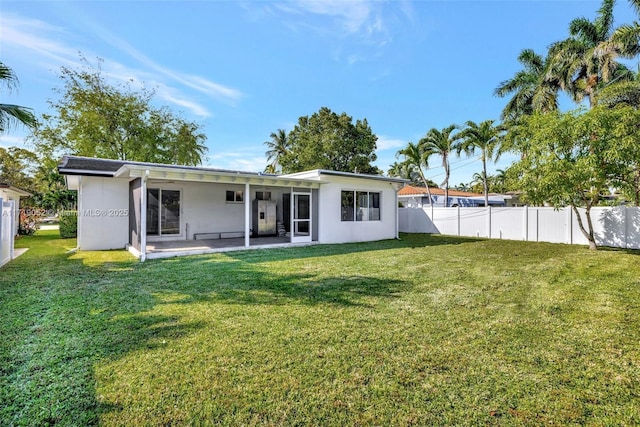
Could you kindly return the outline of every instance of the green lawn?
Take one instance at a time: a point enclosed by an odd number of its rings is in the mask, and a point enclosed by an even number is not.
[[[640,425],[640,252],[603,250],[596,252],[574,246],[407,235],[400,241],[249,251],[151,261],[141,264],[122,251],[66,253],[76,241],[59,239],[54,231],[17,241],[31,250],[0,270],[0,425],[265,425]]]

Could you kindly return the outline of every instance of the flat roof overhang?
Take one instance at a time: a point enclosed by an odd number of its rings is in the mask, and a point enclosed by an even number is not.
[[[316,189],[326,182],[322,181],[293,177],[256,174],[251,173],[233,172],[226,172],[205,170],[189,169],[181,169],[174,167],[150,166],[124,165],[112,175],[113,177],[120,178],[145,178],[155,180],[166,180],[192,182],[231,184],[244,184],[268,186],[293,187]]]

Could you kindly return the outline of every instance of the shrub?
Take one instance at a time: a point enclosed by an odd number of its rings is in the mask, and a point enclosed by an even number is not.
[[[32,235],[38,230],[39,226],[39,221],[42,217],[42,213],[40,209],[36,208],[25,207],[25,208],[20,209],[19,215],[18,230],[18,235]]]
[[[59,230],[61,238],[73,238],[77,237],[77,211],[61,211],[59,217]]]

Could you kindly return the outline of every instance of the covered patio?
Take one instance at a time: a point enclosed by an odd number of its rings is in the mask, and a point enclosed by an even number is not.
[[[314,242],[292,243],[289,236],[280,237],[276,236],[270,236],[268,237],[254,237],[250,238],[249,246],[245,246],[245,237],[235,238],[194,240],[172,241],[160,241],[147,243],[146,259],[151,259],[166,258],[187,255],[195,255],[234,251],[259,249],[279,247],[304,246]]]

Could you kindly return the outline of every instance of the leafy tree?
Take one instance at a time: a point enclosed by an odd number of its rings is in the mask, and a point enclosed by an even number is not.
[[[107,82],[101,71],[100,63],[95,67],[82,57],[83,66],[78,69],[62,67],[60,76],[64,86],[57,90],[62,96],[58,101],[48,101],[55,114],[43,114],[43,126],[38,126],[32,135],[37,151],[49,157],[55,157],[60,154],[72,154],[93,157],[175,164],[200,165],[207,149],[204,143],[206,136],[201,132],[198,124],[186,121],[175,115],[167,107],[157,108],[151,105],[153,93],[146,90],[134,91],[130,84],[117,85]]]
[[[322,107],[319,111],[310,116],[299,117],[298,123],[288,135],[290,149],[278,159],[284,173],[290,173],[313,169],[327,169],[339,171],[378,174],[382,173],[379,169],[371,164],[377,157],[375,153],[377,137],[372,131],[366,119],[358,120],[354,124],[351,117],[345,113],[337,114],[326,107]]]
[[[419,144],[422,148],[423,152],[428,154],[428,156],[435,154],[441,157],[445,173],[445,177],[442,186],[444,187],[445,207],[449,207],[449,200],[448,196],[449,192],[450,164],[449,158],[451,153],[457,151],[459,134],[452,134],[458,128],[457,125],[451,125],[441,130],[433,128],[427,132],[424,138],[420,140]]]
[[[526,145],[527,155],[512,166],[519,179],[519,184],[526,200],[538,204],[547,202],[556,207],[570,206],[575,213],[581,231],[587,239],[591,249],[597,249],[590,209],[597,205],[601,194],[607,194],[611,185],[631,185],[628,177],[638,174],[640,161],[639,138],[635,130],[640,122],[640,113],[631,107],[610,109],[599,107],[586,112],[581,110],[564,113],[536,114],[527,118],[519,127],[517,143]],[[584,207],[586,225],[579,214],[578,207]]]
[[[265,153],[267,157],[267,161],[271,161],[270,162],[265,169],[265,172],[270,173],[277,173],[281,171],[281,159],[288,154],[290,147],[289,139],[287,133],[284,129],[278,129],[277,131],[270,133],[271,141],[265,141],[264,144],[268,147],[268,151]]]
[[[637,47],[616,41],[613,12],[615,0],[603,0],[594,22],[584,18],[577,18],[571,21],[569,28],[570,37],[566,40],[554,43],[549,49],[549,53],[552,63],[548,74],[558,79],[561,88],[565,91],[578,103],[587,97],[590,106],[596,106],[595,93],[611,81],[623,81],[633,79],[633,73],[625,66],[617,61],[619,57],[634,57],[638,52]]]
[[[474,155],[477,149],[481,152],[480,157],[482,164],[481,180],[485,202],[485,206],[489,205],[488,201],[489,187],[489,178],[487,172],[487,160],[497,161],[501,155],[500,146],[504,131],[504,127],[500,125],[496,125],[494,120],[486,120],[478,124],[472,121],[467,121],[464,128],[458,135],[462,142],[458,145],[458,152],[464,151],[469,156]]]
[[[387,173],[388,176],[400,178],[409,180],[412,185],[423,187],[437,187],[437,185],[434,181],[427,179],[426,184],[423,178],[414,165],[406,160],[402,162],[394,162],[390,167]]]
[[[409,173],[417,173],[422,181],[425,185],[430,203],[431,205],[433,202],[429,184],[431,181],[427,179],[425,173],[429,166],[428,161],[429,157],[432,153],[429,151],[425,151],[423,145],[409,142],[407,146],[397,152],[396,157],[402,156],[404,160],[400,163],[411,172]]]
[[[31,109],[17,105],[0,103],[0,134],[5,133],[13,124],[21,124],[27,127],[32,128],[36,123],[35,117],[31,110]],[[17,88],[19,81],[12,69],[0,61],[0,87],[3,86],[10,90]]]
[[[610,107],[625,105],[640,108],[640,73],[637,73],[634,80],[618,82],[606,86],[596,92],[596,98],[598,105]]]
[[[58,173],[57,166],[57,161],[51,158],[41,158],[34,174],[35,187],[34,202],[37,206],[47,210],[71,210],[75,209],[77,200],[77,192],[67,189],[63,176]]]
[[[35,153],[25,149],[17,147],[12,147],[6,148],[0,147],[0,182],[7,183],[30,192],[35,190],[35,184],[33,178],[33,173],[37,166],[38,159]]]
[[[501,82],[494,91],[494,96],[503,97],[514,94],[501,113],[501,120],[514,120],[523,115],[529,115],[535,112],[557,111],[558,107],[558,92],[560,87],[558,79],[548,75],[549,60],[529,49],[523,49],[517,58],[524,68],[517,72],[511,79]]]

